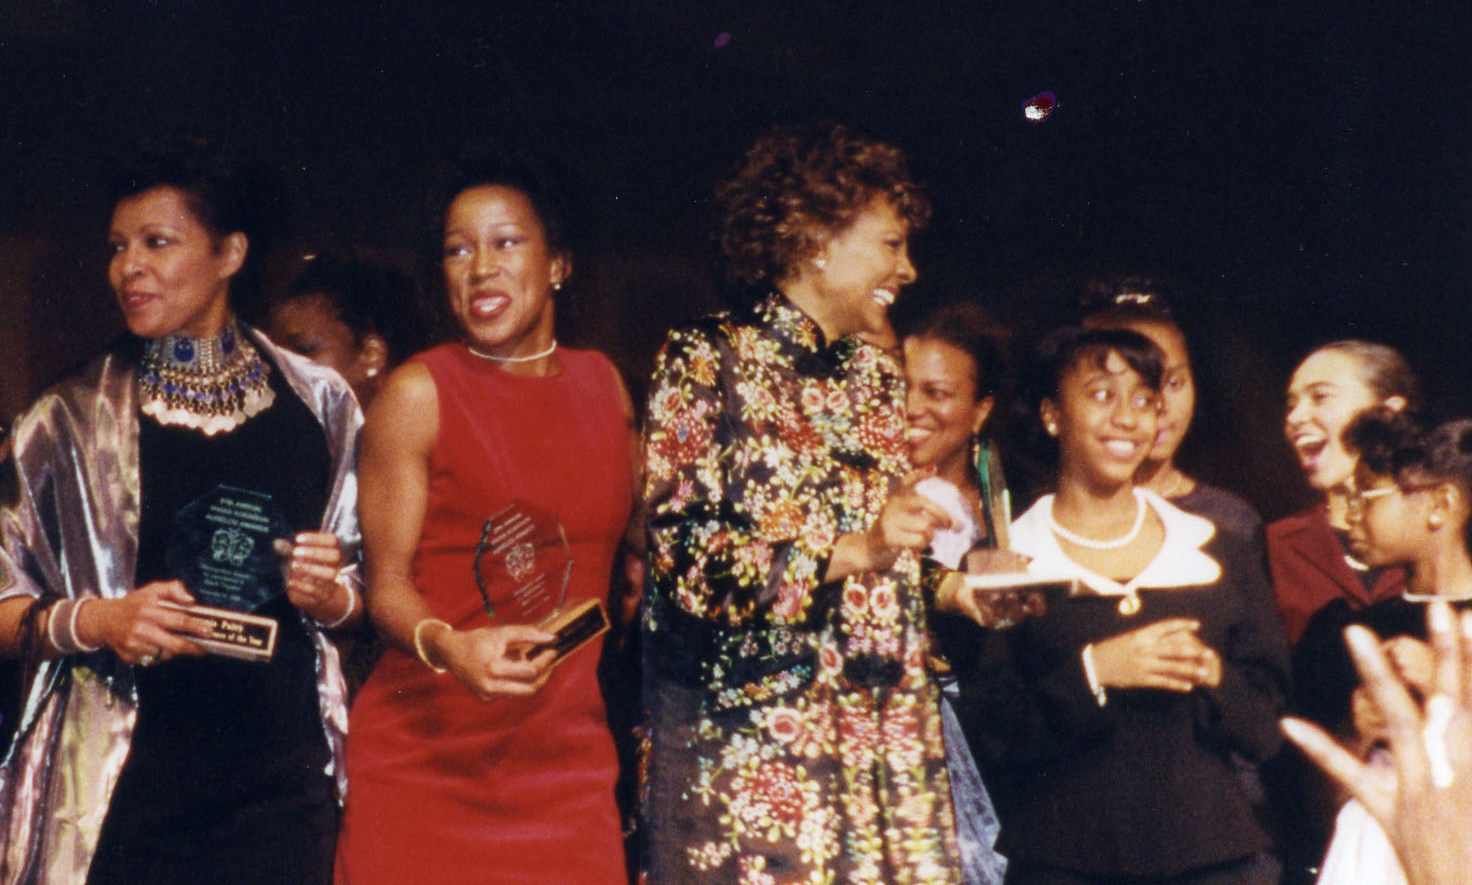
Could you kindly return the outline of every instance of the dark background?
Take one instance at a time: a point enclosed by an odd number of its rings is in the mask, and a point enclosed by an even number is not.
[[[667,327],[719,303],[708,230],[710,187],[755,135],[773,123],[830,117],[897,141],[916,159],[936,204],[935,224],[913,247],[921,277],[908,306],[974,296],[1025,333],[1057,322],[1091,273],[1143,269],[1175,277],[1191,297],[1178,307],[1202,330],[1195,357],[1208,385],[1187,463],[1278,517],[1308,500],[1281,434],[1281,390],[1294,363],[1312,344],[1349,335],[1387,341],[1408,353],[1444,409],[1469,408],[1469,165],[1469,3],[1364,1],[1285,3],[1131,0],[894,3],[857,0],[633,2],[308,2],[304,0],[5,0],[0,15],[0,421],[122,329],[105,283],[106,208],[94,188],[105,157],[141,135],[182,127],[215,135],[275,169],[287,195],[279,214],[288,237],[274,259],[278,279],[296,255],[323,247],[363,243],[404,264],[429,169],[468,139],[493,135],[556,153],[581,173],[600,240],[578,265],[577,308],[560,335],[610,352],[638,390]],[[1026,122],[1020,103],[1046,88],[1061,102],[1047,122]]]

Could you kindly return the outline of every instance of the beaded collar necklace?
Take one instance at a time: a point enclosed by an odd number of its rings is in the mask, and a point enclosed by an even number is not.
[[[217,336],[206,338],[167,336],[147,341],[138,374],[138,392],[141,411],[163,424],[201,431],[208,436],[231,431],[272,404],[275,396],[267,381],[269,366],[236,325],[228,326]]]

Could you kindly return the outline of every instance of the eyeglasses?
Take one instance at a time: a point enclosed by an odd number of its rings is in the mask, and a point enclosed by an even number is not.
[[[1346,505],[1349,510],[1358,512],[1363,510],[1368,501],[1402,491],[1399,486],[1386,486],[1366,490],[1352,489],[1347,492],[1346,499]]]
[[[1368,501],[1395,493],[1408,495],[1436,488],[1439,483],[1428,482],[1414,485],[1393,485],[1363,490],[1351,489],[1345,492],[1345,497],[1347,509],[1356,512],[1361,512]]]

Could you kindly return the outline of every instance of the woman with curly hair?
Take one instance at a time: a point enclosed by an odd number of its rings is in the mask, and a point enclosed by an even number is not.
[[[747,305],[673,331],[658,359],[651,389],[646,455],[650,573],[644,627],[649,730],[644,785],[648,882],[942,883],[960,878],[936,693],[926,671],[926,620],[918,554],[950,519],[940,507],[914,492],[906,443],[903,373],[896,361],[863,335],[887,330],[886,308],[917,275],[907,253],[908,235],[926,220],[928,208],[899,150],[836,126],[774,129],[751,148],[716,194],[724,212],[719,244],[734,276],[757,294]]]

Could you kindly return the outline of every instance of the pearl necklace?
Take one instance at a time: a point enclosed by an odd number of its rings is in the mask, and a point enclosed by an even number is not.
[[[467,344],[468,351],[473,355],[487,361],[507,363],[527,363],[542,359],[554,353],[558,346],[555,337],[547,348],[537,353],[529,355],[504,357],[486,353],[476,349],[473,345]]]
[[[1136,489],[1134,493],[1137,504],[1137,513],[1131,529],[1124,535],[1118,538],[1102,541],[1077,534],[1065,528],[1056,521],[1050,506],[1047,512],[1048,524],[1053,533],[1072,544],[1089,549],[1102,551],[1118,549],[1127,546],[1137,538],[1144,524],[1147,507],[1145,500]]]

